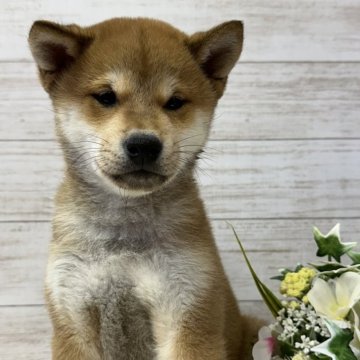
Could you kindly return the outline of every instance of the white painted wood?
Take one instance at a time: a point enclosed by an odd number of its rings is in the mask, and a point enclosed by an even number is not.
[[[9,305],[44,304],[43,287],[47,257],[48,243],[51,237],[51,227],[49,222],[41,223],[32,222],[22,223],[0,223],[0,284],[0,306]],[[234,220],[230,221],[236,229],[259,276],[265,282],[276,292],[279,283],[269,279],[278,274],[278,268],[292,266],[299,262],[305,264],[315,259],[315,244],[312,238],[312,226],[316,225],[325,233],[339,220],[335,219],[299,220]],[[260,298],[249,272],[245,264],[232,231],[226,222],[222,220],[212,221],[212,225],[219,250],[226,270],[239,301],[248,300],[259,300]],[[343,241],[356,241],[360,232],[360,219],[353,219],[349,220],[341,220],[342,230],[341,230]]]
[[[0,292],[0,359],[50,359],[49,345],[51,332],[48,317],[43,307],[43,284],[48,244],[51,235],[50,222],[54,192],[62,176],[61,152],[54,140],[53,122],[50,102],[38,82],[27,44],[27,34],[33,21],[40,18],[86,25],[114,16],[149,16],[165,20],[190,33],[233,18],[245,20],[246,37],[243,56],[230,78],[227,91],[219,106],[207,153],[214,161],[201,161],[200,166],[208,175],[199,172],[199,177],[223,263],[243,310],[270,319],[270,315],[258,300],[259,296],[230,229],[224,220],[229,220],[236,228],[260,277],[276,292],[279,283],[267,279],[277,273],[277,268],[314,260],[314,246],[311,234],[311,225],[316,225],[325,232],[340,219],[344,241],[357,241],[360,230],[360,2],[356,0],[272,0],[208,0],[201,3],[185,0],[173,4],[163,0],[136,2],[128,0],[58,1],[52,0],[12,1],[0,0]]]
[[[46,311],[43,306],[36,306],[34,307],[0,307],[0,317],[1,321],[0,332],[0,358],[3,360],[49,360],[51,356],[50,346],[52,330]],[[260,318],[270,321],[272,320],[269,313],[262,303],[256,302],[241,302],[240,306],[244,313],[255,315]]]
[[[10,2],[2,0],[0,15],[0,60],[10,60],[29,59],[30,55],[26,41],[28,32],[33,21],[39,19],[49,19],[64,23],[76,23],[87,25],[116,16],[147,16],[165,20],[189,33],[206,29],[223,21],[234,19],[239,19],[245,21],[246,37],[243,59],[247,61],[281,61],[316,60],[329,61],[360,60],[360,4],[358,0],[319,0],[313,1],[275,0],[271,1],[263,0],[248,1],[244,0],[209,0],[200,3],[189,0],[184,0],[173,3],[162,0],[150,0],[145,2],[126,0],[96,0],[92,1],[80,0],[76,1],[34,0],[30,1],[22,0]]]
[[[360,63],[341,64],[323,63],[270,64],[266,63],[246,64],[240,63],[231,74],[227,90],[218,107],[211,138],[217,140],[262,139],[346,138],[360,137],[360,123],[359,119],[360,105]],[[0,140],[15,139],[37,140],[42,139],[53,139],[54,135],[53,117],[50,101],[38,81],[34,64],[19,63],[0,63]]]
[[[248,141],[240,142],[224,141],[210,141],[205,156],[211,159],[199,162],[200,169],[197,173],[202,192],[211,218],[225,218],[326,217],[358,217],[360,212],[360,140],[329,140],[307,141]],[[3,205],[0,209],[0,221],[19,220],[48,220],[52,210],[52,198],[56,188],[62,177],[60,151],[54,142],[0,142],[0,201]]]
[[[0,307],[0,358],[3,360],[47,360],[51,359],[50,350],[51,326],[46,312],[43,306],[35,307]]]
[[[247,218],[260,217],[265,218],[286,217],[350,217],[359,215],[360,205],[359,197],[360,181],[359,171],[360,167],[360,140],[346,141],[288,141],[210,142],[210,147],[214,147],[213,156],[213,162],[203,162],[199,165],[209,176],[204,175],[200,177],[201,189],[209,209],[210,215],[214,218]]]
[[[0,281],[1,285],[0,292],[0,305],[21,305],[44,304],[44,293],[43,288],[47,256],[48,244],[51,237],[51,228],[50,223],[0,223]]]

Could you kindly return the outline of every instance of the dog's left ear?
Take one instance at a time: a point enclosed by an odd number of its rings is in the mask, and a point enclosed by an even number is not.
[[[33,25],[30,31],[28,40],[32,54],[37,64],[41,81],[44,88],[49,92],[56,81],[65,70],[74,63],[84,50],[91,42],[92,39],[85,33],[82,28],[76,25],[62,25],[47,21],[36,21]]]
[[[243,25],[241,21],[230,21],[219,25],[206,32],[202,32],[196,33],[189,38],[188,43],[190,50],[204,72],[211,80],[218,95],[218,97],[221,97],[224,91],[228,75],[236,63],[241,53],[243,42]]]

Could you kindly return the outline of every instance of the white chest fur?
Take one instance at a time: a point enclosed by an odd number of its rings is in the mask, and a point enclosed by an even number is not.
[[[127,252],[110,256],[95,261],[73,255],[67,255],[50,261],[47,274],[47,287],[51,290],[52,300],[56,306],[67,312],[76,322],[81,330],[84,320],[84,311],[90,306],[109,303],[114,299],[131,295],[147,309],[152,317],[159,313],[166,314],[165,318],[173,322],[194,304],[197,294],[208,283],[209,269],[204,263],[200,263],[199,257],[185,251],[169,255],[158,251],[142,254]],[[117,313],[109,308],[109,313]]]

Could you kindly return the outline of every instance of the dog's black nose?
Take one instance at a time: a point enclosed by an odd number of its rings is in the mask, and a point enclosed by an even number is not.
[[[137,165],[143,165],[151,163],[157,160],[162,150],[162,144],[158,138],[154,135],[142,134],[135,134],[128,137],[123,144],[123,146],[125,153],[130,160]]]

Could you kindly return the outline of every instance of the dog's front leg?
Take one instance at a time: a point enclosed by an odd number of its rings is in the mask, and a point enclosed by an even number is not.
[[[157,360],[226,360],[224,332],[224,313],[222,310],[222,305],[220,300],[217,304],[210,300],[211,304],[208,302],[197,307],[193,308],[180,316],[177,314],[162,314],[154,319],[153,327],[157,348]]]
[[[52,341],[52,359],[55,360],[100,360],[101,357],[94,344],[85,342],[81,339],[74,335],[70,336],[67,334],[55,332]]]
[[[225,360],[226,358],[223,336],[215,335],[210,335],[205,333],[201,335],[197,332],[195,333],[190,329],[183,328],[174,333],[170,332],[168,337],[157,349],[158,353],[157,360]]]

